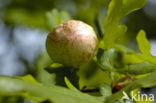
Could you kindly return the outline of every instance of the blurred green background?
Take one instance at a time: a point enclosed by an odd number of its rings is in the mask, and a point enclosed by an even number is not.
[[[43,78],[41,76],[40,71],[51,63],[51,61],[46,52],[45,45],[46,36],[56,25],[69,19],[81,20],[93,26],[98,36],[102,36],[104,34],[104,30],[102,26],[104,21],[104,17],[105,17],[109,0],[50,0],[0,0],[0,75],[7,75],[11,76],[20,75],[31,74],[37,77],[41,82]],[[150,41],[152,45],[152,54],[156,56],[156,0],[148,0],[145,7],[130,14],[124,18],[121,23],[127,24],[128,30],[125,36],[118,41],[118,42],[128,46],[136,50],[136,42],[135,37],[137,33],[141,28],[145,30]],[[31,101],[23,100],[22,98],[16,97],[11,98],[9,97],[0,97],[0,103],[15,103],[12,101],[28,103]]]

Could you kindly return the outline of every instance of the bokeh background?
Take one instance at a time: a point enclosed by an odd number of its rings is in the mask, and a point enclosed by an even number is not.
[[[64,20],[69,19],[74,19],[81,20],[93,26],[97,34],[98,35],[103,34],[104,31],[101,25],[104,20],[106,13],[109,0],[0,0],[0,75],[7,75],[12,76],[30,74],[34,76],[38,76],[38,69],[42,68],[48,65],[51,61],[48,56],[46,52],[45,45],[46,37],[48,34],[57,23],[55,22],[61,22],[59,17]],[[144,29],[146,31],[148,39],[150,40],[152,47],[152,54],[156,56],[156,0],[148,0],[145,7],[130,14],[123,19],[120,23],[124,23],[128,26],[128,30],[125,36],[118,41],[118,42],[128,46],[134,49],[137,49],[136,39],[135,38],[137,33],[140,29]],[[53,18],[53,24],[49,24],[49,17]],[[52,15],[51,15],[47,12],[52,12]]]

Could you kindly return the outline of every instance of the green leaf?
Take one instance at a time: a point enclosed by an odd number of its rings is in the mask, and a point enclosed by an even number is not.
[[[156,86],[156,78],[155,80],[156,76],[156,71],[152,73],[147,76],[134,81],[130,84],[124,88],[120,91],[114,94],[108,98],[105,102],[106,103],[116,103],[114,102],[122,98],[123,94],[123,90],[124,91],[128,94],[131,93],[129,92],[137,88],[142,88],[140,87],[146,88]]]
[[[103,44],[105,49],[109,49],[114,46],[114,43],[120,38],[118,37],[122,37],[125,33],[127,31],[127,27],[124,25],[111,25],[106,28],[103,41],[102,40],[101,44],[103,47]]]
[[[119,69],[119,72],[123,73],[127,73],[137,75],[145,74],[150,73],[154,71],[156,71],[156,65],[151,64],[147,62],[141,62],[143,63],[139,63],[133,64],[128,66],[123,69]]]
[[[24,102],[24,98],[23,98],[20,96],[0,96],[0,103],[23,103]]]
[[[145,4],[147,0],[111,0],[111,2],[109,4],[107,13],[105,21],[106,23],[106,25],[110,25],[119,24],[120,20],[125,16],[135,10],[137,10],[143,7]]]
[[[155,57],[151,55],[147,55],[149,56],[142,54],[133,53],[129,54],[123,54],[123,58],[122,59],[124,60],[122,60],[124,64],[132,64],[144,62],[148,62],[152,64],[156,65],[156,57]]]
[[[151,55],[150,51],[151,53],[151,46],[149,41],[147,40],[145,32],[143,30],[139,30],[141,31],[138,33],[136,40],[137,39],[138,46],[141,53],[145,55]]]
[[[24,76],[17,76],[17,78],[22,79],[22,80],[34,83],[38,83],[37,82],[32,75],[26,75]]]
[[[55,82],[56,85],[65,86],[66,88],[66,84],[64,80],[64,77],[67,77],[72,84],[77,88],[79,88],[79,86],[78,82],[79,78],[77,74],[77,69],[63,66],[59,64],[55,64],[51,66],[52,67],[46,68],[44,69],[50,73],[50,74],[55,75],[55,80],[56,84]]]
[[[112,90],[110,86],[111,85],[109,85],[105,83],[103,83],[100,87],[100,92],[102,95],[104,100],[108,98],[108,97],[112,95]]]
[[[73,86],[67,78],[66,76],[64,79],[66,84],[69,89],[76,91],[78,91],[78,89]]]
[[[116,48],[118,52],[119,51],[123,53],[129,53],[127,54],[134,53],[135,53],[135,51],[123,45],[115,44],[114,48],[115,46],[115,50]]]
[[[143,7],[147,1],[148,0],[123,0],[123,5],[122,12],[123,16],[125,16],[133,11],[137,10]]]
[[[36,83],[29,82],[18,79],[8,77],[4,76],[0,76],[0,94],[3,95],[19,95],[26,96],[27,99],[28,97],[35,98],[39,100],[48,100],[53,102],[54,103],[102,103],[98,98],[84,94],[83,93],[70,90],[63,87],[56,86],[52,85],[48,85],[44,84]]]
[[[97,55],[98,61],[98,63],[101,69],[104,70],[104,71],[109,69],[110,70],[114,68],[114,64],[117,54],[116,56],[116,52],[114,48],[112,48],[112,49],[104,51],[103,49],[99,49],[99,51]]]
[[[118,24],[121,18],[120,17],[121,14],[120,13],[122,9],[122,1],[124,0],[111,0],[111,2],[109,4],[106,17],[105,18],[105,25],[108,26],[113,25],[116,24],[114,25]]]
[[[98,87],[103,83],[111,84],[110,76],[108,72],[109,71],[102,71],[99,66],[97,60],[93,59],[95,60],[91,60],[87,65],[81,67],[77,73],[79,77],[79,87],[82,88],[85,86],[88,86],[86,87],[90,88]]]
[[[124,25],[119,25],[122,18],[133,11],[139,9],[144,6],[144,5],[147,0],[111,0],[111,2],[109,4],[107,14],[105,18],[104,26],[105,34],[104,32],[104,37],[100,44],[101,47],[102,45],[105,49],[109,49],[114,46],[114,43],[123,35],[124,35],[127,30],[127,27]]]
[[[36,65],[36,77],[37,81],[42,82],[40,83],[51,84],[55,84],[55,75],[53,75],[49,73],[45,70],[43,69],[48,66],[52,63],[52,61],[48,55],[47,52],[44,52],[40,54],[40,57],[39,55],[35,63]]]
[[[51,30],[56,26],[66,21],[71,19],[71,18],[67,12],[65,11],[58,11],[57,9],[53,9],[52,11],[46,13],[46,19],[47,27],[50,31]]]
[[[10,9],[6,9],[4,17],[4,21],[11,25],[21,25],[28,26],[32,27],[45,28],[44,13],[45,12],[39,11],[35,11],[34,13],[34,11],[23,8],[8,8]]]
[[[125,54],[123,54],[123,60],[125,64],[132,64],[144,62],[148,62],[152,64],[156,65],[156,57],[151,55],[151,46],[149,41],[147,40],[145,32],[142,30],[140,30],[136,38],[137,40],[138,46],[141,53],[142,54],[138,54],[134,52],[129,53]]]
[[[143,74],[150,73],[154,71],[156,71],[156,65],[153,65],[149,63],[145,62],[143,63],[139,63],[131,65],[129,67],[128,73],[133,74],[138,74],[136,75],[140,74]]]
[[[151,46],[149,41],[147,40],[145,32],[143,30],[139,30],[141,31],[138,33],[136,40],[137,39],[138,46],[141,53],[141,54],[132,53],[132,54],[125,55],[125,57],[128,56],[129,62],[131,57],[131,61],[136,61],[136,60],[140,62],[148,62],[152,64],[156,65],[156,57],[152,56],[151,53]]]

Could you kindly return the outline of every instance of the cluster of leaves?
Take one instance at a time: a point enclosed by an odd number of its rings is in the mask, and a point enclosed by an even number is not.
[[[156,57],[151,55],[151,46],[149,42],[146,38],[145,30],[140,30],[136,38],[137,40],[138,46],[140,53],[138,53],[131,49],[120,44],[117,44],[117,41],[126,33],[127,29],[126,25],[120,23],[123,17],[135,10],[142,8],[145,4],[147,0],[111,0],[108,6],[106,18],[100,18],[101,23],[100,28],[103,28],[104,32],[102,36],[98,38],[100,42],[98,52],[96,56],[89,63],[82,67],[78,69],[66,67],[60,64],[53,63],[50,65],[49,58],[44,54],[39,58],[37,62],[42,65],[37,65],[37,74],[36,78],[32,77],[31,75],[27,75],[22,77],[11,78],[11,77],[0,76],[0,95],[9,96],[21,96],[28,99],[38,103],[38,102],[63,103],[115,103],[117,101],[124,102],[120,99],[123,95],[122,92],[124,91],[130,95],[130,92],[136,89],[151,87],[156,86]],[[49,30],[59,24],[71,18],[67,12],[54,9],[54,10],[46,13],[47,25],[46,25]],[[120,86],[122,88],[116,90],[116,85]],[[45,65],[41,64],[45,64],[49,67],[43,69]],[[86,91],[88,93],[82,93]]]
[[[71,18],[82,20],[88,23],[93,26],[94,26],[94,21],[97,14],[99,10],[105,6],[108,1],[109,0],[96,0],[96,5],[94,1],[95,0],[78,0],[80,1],[74,0],[69,0],[68,2],[65,0],[46,0],[39,2],[37,1],[39,0],[30,1],[32,0],[23,0],[23,2],[16,0],[11,0],[9,5],[6,5],[6,8],[1,11],[4,12],[5,15],[1,17],[0,15],[0,19],[2,18],[5,22],[6,24],[13,25],[22,25],[31,27],[35,27],[44,29],[49,30],[49,27],[47,25],[47,16],[45,19],[45,12],[46,12],[52,9],[55,9],[53,12],[54,18],[58,20],[60,16],[64,18],[66,18],[68,14],[66,15],[65,11],[66,11],[73,17]],[[56,25],[56,21],[52,21],[54,22],[54,24],[52,23],[51,22],[52,26]],[[56,11],[61,11],[59,13],[59,15]],[[48,15],[51,17],[49,14],[46,14],[46,16]],[[51,31],[53,29],[51,28],[50,28]],[[57,10],[56,9],[54,8],[57,8]],[[64,10],[62,11],[59,10]],[[88,16],[83,16],[86,15]],[[3,3],[5,3],[4,1]],[[58,15],[58,19],[57,17]],[[35,21],[34,19],[35,17]],[[45,22],[46,20],[46,24]]]

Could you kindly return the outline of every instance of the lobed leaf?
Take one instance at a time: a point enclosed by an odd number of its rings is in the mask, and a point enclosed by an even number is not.
[[[39,100],[38,103],[41,100],[48,100],[53,102],[54,103],[102,103],[99,98],[98,98],[84,94],[83,93],[70,90],[63,87],[62,87],[51,85],[42,84],[38,83],[34,83],[26,81],[20,80],[21,79],[12,78],[4,76],[0,76],[0,94],[3,95],[20,95],[24,96],[29,99],[36,98],[32,100]]]
[[[106,103],[116,103],[114,102],[122,98],[123,94],[122,94],[124,90],[128,95],[130,92],[130,91],[134,90],[134,89],[143,87],[144,88],[152,87],[156,86],[156,78],[155,80],[156,76],[156,71],[147,76],[134,81],[130,84],[124,88],[120,91],[114,94],[108,98],[105,102]]]
[[[144,31],[145,30],[140,30],[140,32],[138,34],[136,39],[137,39],[138,46],[141,53],[145,55],[149,55],[150,57],[151,53],[150,55],[151,50],[151,46],[149,41],[147,40],[146,35]]]
[[[147,0],[111,0],[111,2],[109,4],[107,14],[105,18],[104,28],[105,30],[103,41],[101,41],[101,45],[105,45],[104,46],[105,49],[109,49],[114,46],[114,44],[118,38],[119,39],[127,30],[127,27],[124,25],[119,25],[122,18],[133,11],[141,8],[144,6]]]
[[[122,12],[123,16],[125,16],[130,13],[143,7],[147,1],[148,0],[123,0],[123,5]]]
[[[127,73],[135,75],[138,75],[150,73],[154,71],[156,71],[156,65],[151,64],[147,62],[143,62],[141,63],[132,64],[128,66],[127,66],[123,69],[119,69],[119,72],[122,73]]]

